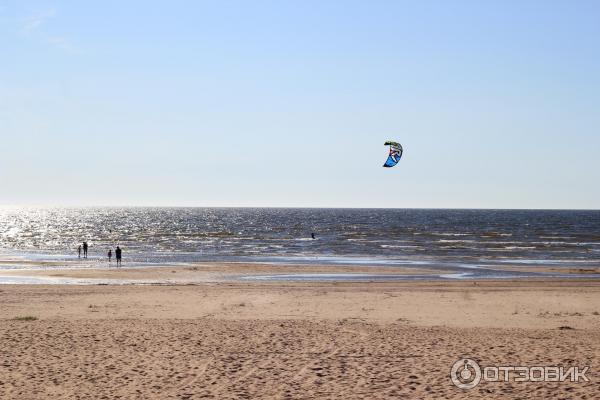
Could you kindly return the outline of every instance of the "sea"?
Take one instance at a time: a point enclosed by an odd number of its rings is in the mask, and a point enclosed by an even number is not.
[[[122,247],[124,260],[131,266],[169,265],[182,263],[218,261],[239,262],[261,262],[287,264],[364,265],[398,267],[423,267],[454,271],[459,275],[470,277],[503,277],[516,276],[496,268],[503,266],[574,268],[583,270],[600,267],[600,211],[570,210],[488,210],[466,209],[348,209],[318,208],[1,208],[0,213],[0,255],[35,261],[69,261],[77,258],[77,247],[84,241],[88,241],[90,260],[103,260],[109,248]],[[0,270],[15,266],[0,264]]]

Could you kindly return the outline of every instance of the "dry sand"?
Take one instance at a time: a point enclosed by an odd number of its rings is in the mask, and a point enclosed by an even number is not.
[[[27,285],[0,285],[0,399],[159,399],[242,398],[307,399],[312,398],[369,399],[392,398],[600,398],[600,281],[576,281],[328,283],[252,283],[218,282],[188,285],[125,285],[121,286]],[[448,375],[453,362],[466,355],[485,365],[591,366],[588,383],[484,382],[468,392],[454,387]],[[122,277],[144,273],[137,270],[121,270]],[[148,275],[173,273],[168,270],[147,271]],[[207,271],[174,269],[176,274]],[[31,316],[37,320],[16,319]]]

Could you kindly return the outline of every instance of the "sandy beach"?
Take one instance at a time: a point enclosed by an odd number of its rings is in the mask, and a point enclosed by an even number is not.
[[[346,399],[445,398],[597,398],[600,388],[597,365],[600,354],[600,281],[584,280],[452,281],[386,282],[297,282],[211,281],[189,284],[195,274],[210,276],[224,270],[222,265],[192,267],[108,270],[53,270],[40,273],[99,278],[119,274],[122,279],[155,279],[179,274],[182,283],[148,285],[0,285],[0,338],[0,399],[131,399],[270,398],[277,399],[342,398]],[[483,382],[469,391],[455,387],[449,378],[452,364],[465,356],[485,365],[590,366],[589,382]],[[286,266],[254,266],[253,273],[271,273]],[[228,273],[238,273],[249,265],[230,265]],[[306,266],[309,271],[319,271],[319,266]]]
[[[3,63],[0,78],[0,122],[2,153],[0,160],[0,400],[197,400],[600,399],[600,1],[261,1],[109,2],[0,0]]]

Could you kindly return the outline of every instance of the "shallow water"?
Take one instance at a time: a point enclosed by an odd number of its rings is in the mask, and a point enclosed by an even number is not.
[[[536,278],[571,279],[600,279],[600,274],[567,274],[545,273],[524,273],[504,271],[483,270],[475,272],[462,272],[438,274],[376,274],[354,273],[302,273],[261,275],[243,276],[237,277],[238,280],[253,281],[311,281],[315,282],[338,281],[357,281],[364,282],[387,281],[407,281],[430,280],[491,280]]]

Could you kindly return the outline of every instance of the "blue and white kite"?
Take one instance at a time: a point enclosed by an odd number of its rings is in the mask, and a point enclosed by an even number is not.
[[[384,167],[390,168],[396,165],[400,160],[402,156],[403,152],[403,148],[399,143],[391,141],[386,141],[384,145],[390,146],[388,158],[383,166]]]

